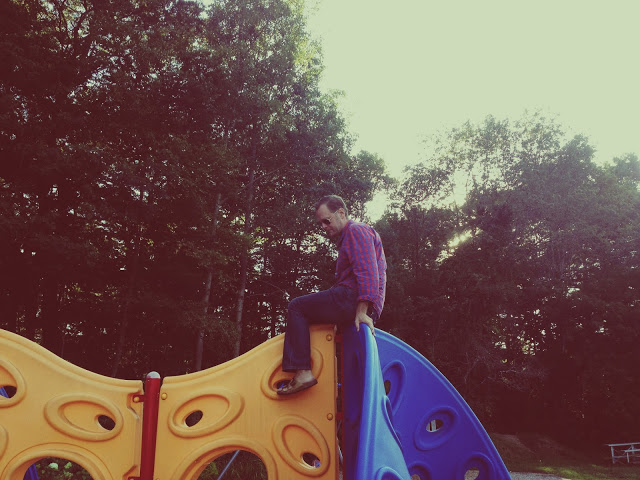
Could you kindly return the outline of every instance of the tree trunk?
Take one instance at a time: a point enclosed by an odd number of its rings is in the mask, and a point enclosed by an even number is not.
[[[62,334],[60,318],[58,306],[58,281],[50,275],[46,274],[43,284],[43,303],[41,312],[43,329],[43,346],[60,357],[62,353]]]
[[[213,273],[213,266],[208,266],[205,282],[205,287],[203,295],[203,321],[205,321],[208,314],[211,292]],[[202,325],[197,334],[194,363],[195,371],[198,371],[202,369],[202,363],[204,339],[204,328]],[[212,222],[210,239],[212,242],[215,240],[217,232],[218,217],[221,201],[221,193],[219,192],[216,197],[216,200]]]
[[[133,296],[138,274],[140,255],[141,232],[137,232],[139,233],[134,240],[131,252],[133,256],[128,269],[130,272],[129,279],[122,312],[122,319],[119,330],[118,341],[110,377],[116,377],[122,360],[126,339],[130,308],[133,300]]]
[[[0,326],[19,335],[19,326],[18,317],[19,305],[17,299],[17,292],[13,291],[9,291],[5,296],[5,301],[3,307],[0,311],[2,315]]]
[[[234,357],[239,356],[243,330],[243,309],[245,297],[245,292],[247,283],[250,248],[248,247],[242,251],[240,262],[240,284],[238,292],[236,310],[236,317],[235,322],[237,338],[234,347]],[[245,217],[244,232],[246,238],[251,234],[251,218],[253,202],[255,171],[252,166],[249,172],[249,176],[247,188],[247,198],[245,212]],[[254,159],[256,152],[256,147],[254,144],[253,151]]]
[[[272,302],[269,302],[270,320],[270,338],[274,338],[277,334],[276,332],[277,316],[278,309],[277,308],[274,301],[270,301]]]
[[[24,317],[25,337],[35,341],[35,337],[36,329],[39,325],[39,320],[37,315],[39,294],[38,285],[39,280],[35,275],[27,281],[28,285],[24,305],[24,311],[25,319]]]

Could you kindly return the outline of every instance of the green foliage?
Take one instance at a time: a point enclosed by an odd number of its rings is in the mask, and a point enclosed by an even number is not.
[[[72,462],[63,459],[48,457],[37,462],[37,467],[38,478],[41,480],[92,480],[92,478],[86,470],[80,466]]]
[[[334,98],[317,87],[322,66],[318,47],[306,34],[303,4],[284,0],[252,2],[221,0],[204,4],[189,1],[121,2],[15,0],[2,3],[0,90],[0,213],[0,269],[0,326],[33,338],[54,352],[90,370],[120,377],[139,378],[152,369],[169,376],[193,370],[197,339],[203,338],[201,366],[212,366],[230,358],[280,332],[289,298],[323,284],[332,252],[318,236],[308,210],[318,197],[329,192],[342,193],[359,213],[385,181],[383,160],[371,154],[349,155],[350,139]]]
[[[482,125],[467,124],[437,139],[429,160],[408,170],[407,175],[395,193],[395,205],[377,225],[386,247],[391,282],[381,326],[406,339],[442,370],[488,426],[505,431],[542,430],[560,438],[590,443],[631,436],[640,426],[633,413],[636,395],[633,366],[640,358],[634,345],[640,338],[638,319],[640,203],[637,157],[631,155],[615,160],[613,165],[599,166],[592,162],[593,150],[582,136],[567,139],[558,124],[535,114],[514,123],[488,118]]]

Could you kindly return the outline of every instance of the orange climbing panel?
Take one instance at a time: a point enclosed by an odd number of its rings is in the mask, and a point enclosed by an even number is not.
[[[318,325],[311,329],[312,370],[319,382],[313,388],[292,396],[278,396],[276,392],[278,383],[292,376],[281,371],[281,363],[284,335],[273,338],[234,360],[200,372],[176,377],[165,377],[160,393],[155,478],[177,480],[196,479],[211,461],[223,454],[241,449],[257,455],[265,465],[270,480],[288,480],[306,478],[333,480],[338,479],[338,466],[336,428],[336,371],[334,329],[333,325]]]
[[[292,376],[280,370],[284,335],[269,340],[232,361],[197,373],[165,378],[160,391],[154,480],[195,480],[211,461],[225,453],[241,449],[257,455],[265,465],[270,480],[286,480],[306,478],[333,480],[338,478],[338,463],[336,430],[336,398],[337,394],[334,325],[318,325],[311,329],[312,368],[319,384],[297,395],[281,397],[276,394],[277,385]],[[0,480],[21,480],[29,466],[48,456],[68,459],[84,467],[95,480],[126,480],[139,477],[142,434],[142,382],[113,379],[84,370],[61,359],[33,342],[0,329],[0,386],[12,387],[16,391],[10,398],[0,397]]]
[[[83,466],[95,480],[125,479],[138,474],[140,453],[141,412],[143,407],[134,401],[142,391],[142,382],[113,379],[84,370],[61,359],[33,342],[0,329],[0,386],[13,387],[16,393],[10,398],[0,397],[0,479],[5,480],[22,480],[28,467],[43,457],[65,458]]]

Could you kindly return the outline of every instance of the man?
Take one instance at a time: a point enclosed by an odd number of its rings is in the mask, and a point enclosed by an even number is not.
[[[296,298],[289,303],[283,355],[282,370],[295,373],[294,377],[285,385],[278,390],[279,395],[289,395],[297,393],[318,384],[311,371],[309,324],[329,323],[347,326],[353,321],[358,332],[361,324],[365,324],[375,336],[374,323],[379,317],[384,305],[386,282],[386,261],[380,236],[372,227],[349,219],[347,208],[341,197],[334,195],[322,197],[315,205],[316,219],[329,238],[336,242],[338,249],[338,255],[334,285],[330,289]]]

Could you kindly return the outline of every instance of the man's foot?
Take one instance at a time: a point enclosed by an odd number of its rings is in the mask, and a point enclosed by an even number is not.
[[[276,391],[278,395],[291,395],[300,392],[309,388],[317,384],[318,382],[316,378],[312,377],[308,379],[303,380],[299,380],[297,375],[286,384]]]

